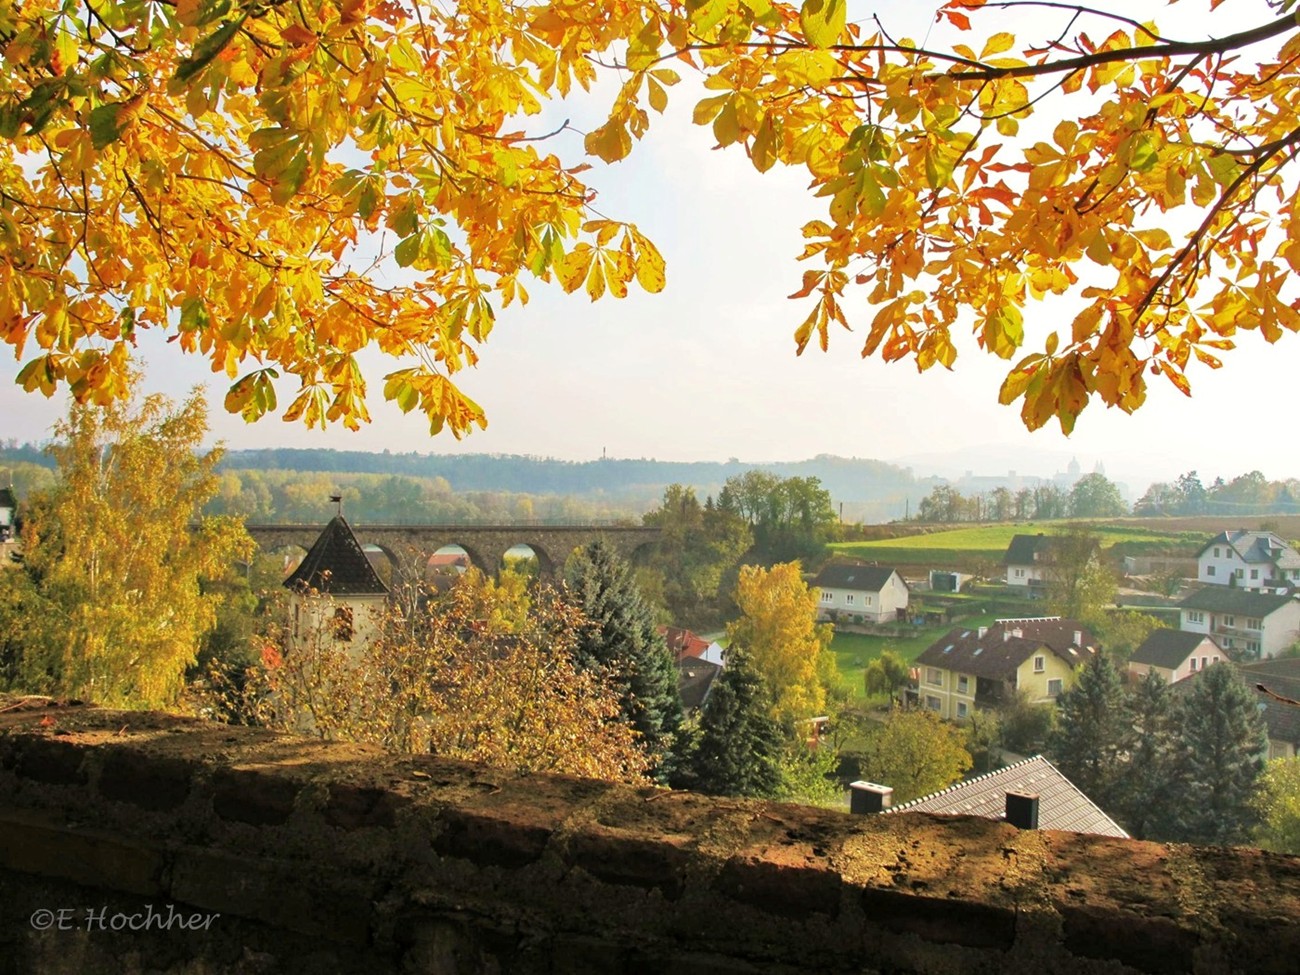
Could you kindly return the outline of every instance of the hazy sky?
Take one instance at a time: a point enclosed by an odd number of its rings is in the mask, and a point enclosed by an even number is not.
[[[148,387],[180,395],[192,384],[207,381],[213,406],[213,435],[233,448],[289,445],[368,450],[519,453],[577,459],[611,456],[687,460],[790,460],[824,453],[915,462],[918,473],[929,473],[931,456],[964,451],[946,469],[1050,474],[1076,455],[1086,470],[1103,460],[1108,474],[1138,487],[1195,468],[1207,480],[1258,469],[1271,478],[1300,475],[1300,461],[1290,427],[1300,338],[1290,336],[1273,348],[1248,332],[1218,371],[1192,366],[1193,399],[1153,376],[1147,404],[1133,416],[1092,405],[1068,440],[1054,427],[1029,434],[1015,409],[999,406],[996,393],[1008,365],[979,351],[968,337],[952,373],[939,367],[920,375],[909,361],[890,365],[858,357],[871,312],[862,295],[851,295],[846,310],[857,331],[833,333],[828,355],[813,348],[797,359],[791,334],[809,308],[785,297],[799,287],[802,222],[824,213],[799,170],[755,171],[739,147],[714,152],[710,130],[690,124],[693,95],[683,85],[628,161],[587,174],[600,194],[595,206],[607,216],[634,221],[662,249],[668,264],[668,287],[656,297],[635,290],[624,300],[561,294],[557,285],[529,284],[532,302],[503,311],[475,369],[456,378],[487,409],[490,428],[458,443],[448,435],[430,439],[426,423],[381,402],[381,377],[390,364],[370,358],[372,424],[356,435],[340,428],[321,433],[269,418],[249,427],[219,405],[229,381],[169,346],[142,341]],[[64,404],[25,394],[10,382],[0,385],[5,437],[41,440]],[[1027,350],[1040,349],[1048,330],[1068,325],[1072,313],[1031,304],[1026,313]],[[566,116],[583,131],[603,122],[593,106],[568,105],[526,122],[529,131],[546,132]],[[551,142],[564,159],[579,160],[582,136],[567,131]],[[1023,25],[1023,15],[1002,13],[1000,26]],[[9,360],[0,369],[11,382],[19,365]],[[291,399],[292,386],[280,385],[281,404]]]

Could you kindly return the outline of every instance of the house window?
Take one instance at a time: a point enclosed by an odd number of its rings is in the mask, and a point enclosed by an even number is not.
[[[1225,626],[1235,626],[1235,616],[1230,615],[1226,615],[1222,617],[1222,624]]]
[[[969,693],[969,677],[966,675],[958,675],[957,680],[957,689],[959,693]]]
[[[1033,669],[1034,673],[1043,673],[1045,670],[1045,656],[1041,655],[1033,657]]]
[[[1188,610],[1188,622],[1193,623],[1204,623],[1204,614],[1200,611]]]
[[[1201,656],[1201,669],[1203,670],[1207,668],[1209,660],[1208,656]]]
[[[968,706],[966,702],[958,702],[956,706],[956,714],[958,718],[965,718],[968,714]]]
[[[1024,578],[1024,570],[1019,568],[1014,570],[1014,578]]]
[[[1211,663],[1217,663],[1220,661],[1220,657],[1218,655],[1214,655],[1211,660]]]
[[[1262,629],[1261,621],[1259,619],[1251,618],[1247,618],[1245,622],[1245,627],[1248,629],[1252,629],[1257,630]]]
[[[846,594],[846,602],[850,604],[854,603],[854,595],[850,593],[851,594]]]
[[[336,640],[344,642],[351,642],[354,635],[354,627],[353,612],[350,607],[339,607],[335,610],[332,622],[333,635]]]
[[[1235,571],[1235,576],[1240,579],[1244,577],[1244,568],[1237,568]]]
[[[943,686],[943,671],[937,668],[929,667],[926,672],[926,683],[939,687]]]
[[[1252,641],[1247,641],[1246,646],[1247,650],[1253,653],[1258,653],[1260,649],[1260,643]]]
[[[1193,672],[1197,671],[1197,657],[1190,657],[1190,665],[1189,669]]]
[[[832,602],[834,597],[832,593],[828,591],[823,591],[821,597],[821,601],[825,603]]]
[[[1253,581],[1258,579],[1258,569],[1251,568],[1250,573],[1250,577]]]
[[[1054,698],[1061,695],[1063,688],[1063,683],[1062,679],[1052,679],[1047,682],[1047,691],[1049,696]]]
[[[935,696],[925,696],[926,708],[932,711],[938,712],[942,710],[942,703],[940,698]]]
[[[1219,558],[1221,555],[1220,548],[1216,547],[1213,554],[1215,558]]]
[[[1214,565],[1208,565],[1206,569],[1207,576],[1214,576],[1216,568]]]

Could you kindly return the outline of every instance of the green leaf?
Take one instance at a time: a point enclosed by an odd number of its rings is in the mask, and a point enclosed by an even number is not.
[[[846,0],[804,0],[800,13],[800,23],[806,38],[816,48],[827,48],[836,43],[845,27],[846,21]]]
[[[645,25],[629,42],[627,52],[627,65],[630,70],[637,71],[643,70],[649,67],[657,60],[661,39],[657,26],[653,20]]]
[[[273,201],[282,206],[287,204],[301,188],[306,179],[309,161],[307,153],[303,151],[299,151],[282,171],[275,177],[275,181],[271,189],[271,196]]]
[[[94,148],[99,150],[119,139],[121,132],[118,121],[121,105],[116,103],[99,106],[90,113],[89,120],[89,128]]]
[[[190,57],[179,61],[172,81],[181,84],[188,83],[206,68],[228,44],[242,27],[248,15],[243,13],[237,20],[225,22],[215,31],[196,44]]]
[[[205,303],[200,298],[188,297],[182,303],[179,330],[183,332],[198,331],[208,326],[210,319]]]
[[[420,256],[420,234],[416,233],[406,237],[399,242],[394,251],[394,257],[399,267],[410,267]]]
[[[1010,304],[1004,304],[988,317],[983,333],[984,345],[995,354],[1004,359],[1010,358],[1023,342],[1023,319],[1019,308]]]
[[[1134,137],[1131,147],[1130,165],[1135,171],[1144,173],[1153,168],[1158,163],[1158,154],[1150,136],[1146,132]]]

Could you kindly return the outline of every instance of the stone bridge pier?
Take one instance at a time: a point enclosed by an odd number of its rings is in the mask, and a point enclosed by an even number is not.
[[[516,545],[527,545],[537,555],[542,576],[552,577],[558,574],[572,550],[602,538],[625,558],[633,560],[659,538],[660,529],[635,526],[549,525],[352,525],[355,536],[363,546],[374,545],[384,552],[392,565],[394,582],[400,583],[423,581],[429,558],[442,547],[456,544],[464,549],[471,563],[489,575],[495,575],[506,552]],[[246,529],[264,551],[288,545],[309,549],[324,526],[248,524]]]

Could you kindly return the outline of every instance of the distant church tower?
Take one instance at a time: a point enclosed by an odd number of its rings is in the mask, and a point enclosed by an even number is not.
[[[344,646],[358,653],[374,638],[390,591],[378,576],[345,519],[339,514],[330,521],[300,564],[283,584],[290,591],[289,652],[313,647]]]

